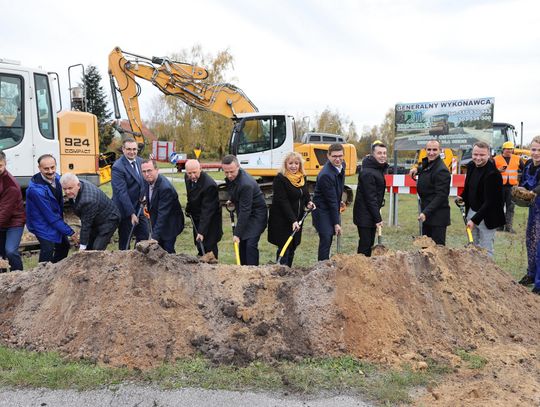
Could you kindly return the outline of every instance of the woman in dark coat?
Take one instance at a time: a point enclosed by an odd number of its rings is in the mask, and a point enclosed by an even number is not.
[[[311,209],[315,209],[315,205],[311,201],[305,177],[303,166],[303,161],[301,155],[295,152],[290,152],[285,158],[280,173],[278,173],[273,182],[273,194],[272,205],[269,212],[268,235],[268,241],[278,247],[276,257],[277,259],[281,250],[289,237],[293,231],[298,230],[284,255],[280,263],[291,267],[293,260],[296,247],[300,244],[301,238],[301,232],[299,222],[303,215],[305,208]]]

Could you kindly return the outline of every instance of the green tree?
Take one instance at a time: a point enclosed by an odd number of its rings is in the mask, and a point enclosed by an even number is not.
[[[82,79],[84,85],[86,96],[87,111],[93,114],[97,117],[100,146],[100,151],[102,152],[106,151],[112,140],[114,134],[114,130],[110,124],[108,123],[112,113],[108,108],[107,98],[106,98],[104,89],[101,83],[102,78],[97,67],[93,65],[89,65]]]

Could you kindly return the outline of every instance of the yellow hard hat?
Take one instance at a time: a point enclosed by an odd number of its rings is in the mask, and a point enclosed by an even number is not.
[[[508,141],[502,144],[502,149],[514,149],[514,143],[510,141]]]
[[[380,140],[376,139],[378,140],[376,140],[372,142],[372,146],[379,145],[383,145],[384,143]]]

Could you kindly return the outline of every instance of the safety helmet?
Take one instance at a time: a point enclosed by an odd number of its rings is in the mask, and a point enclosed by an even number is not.
[[[502,149],[514,149],[514,143],[510,141],[509,141],[502,143]]]
[[[373,141],[372,143],[372,147],[378,145],[383,145],[384,143],[380,140],[376,139],[378,140]]]

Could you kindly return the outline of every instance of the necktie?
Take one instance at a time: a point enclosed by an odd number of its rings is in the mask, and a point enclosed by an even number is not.
[[[132,162],[131,163],[131,164],[133,168],[137,174],[138,176],[139,174],[139,172],[135,161],[134,161]]]

